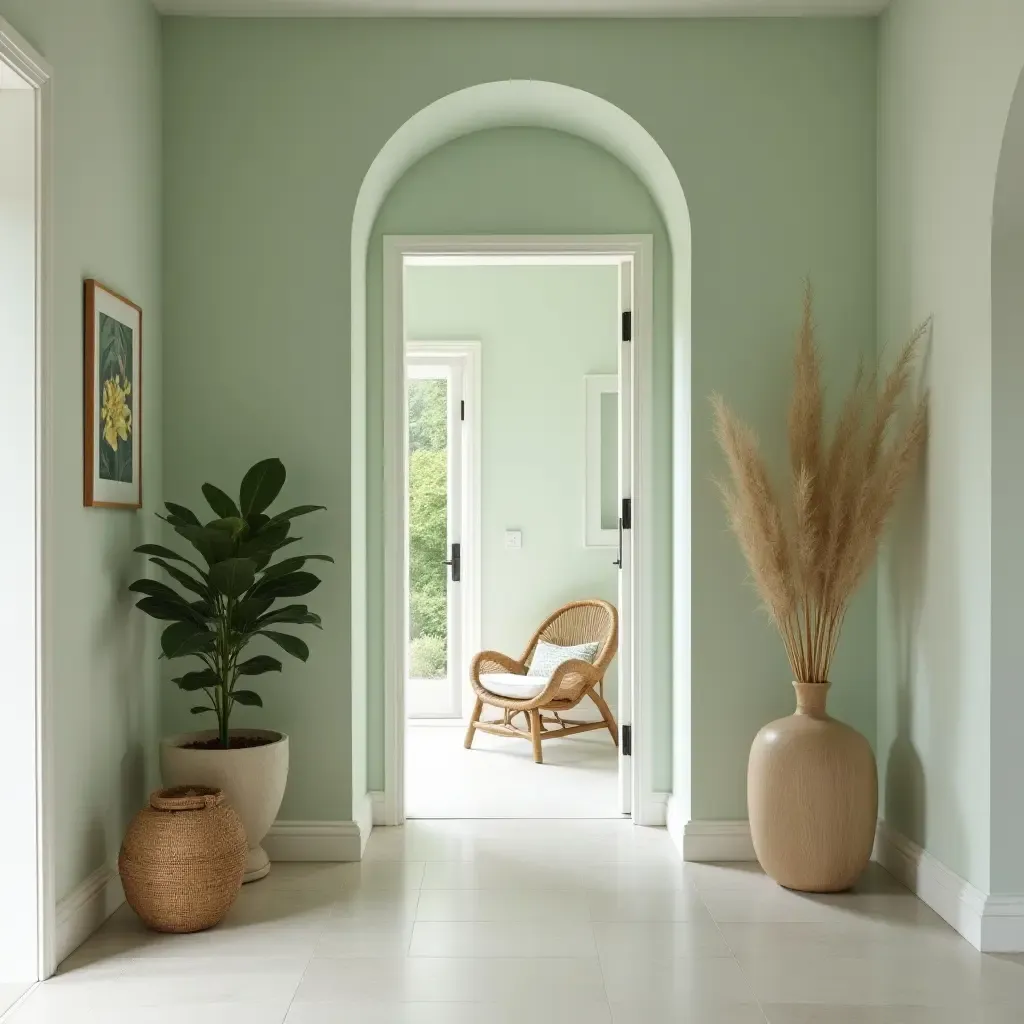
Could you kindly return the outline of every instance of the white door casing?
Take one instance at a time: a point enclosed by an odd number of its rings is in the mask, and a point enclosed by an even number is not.
[[[620,416],[628,418],[628,429],[619,433],[630,438],[632,528],[624,533],[625,568],[622,585],[627,597],[628,617],[620,621],[620,659],[623,653],[621,634],[626,634],[630,683],[628,695],[620,694],[620,719],[631,725],[633,754],[629,764],[620,769],[620,796],[637,824],[664,824],[664,802],[652,787],[650,732],[653,724],[651,672],[652,650],[649,620],[652,548],[650,502],[643,499],[651,492],[652,377],[653,238],[648,235],[632,236],[385,236],[383,245],[384,479],[384,613],[385,777],[382,823],[395,825],[404,822],[405,656],[406,623],[403,598],[407,579],[405,503],[406,441],[405,403],[404,268],[407,262],[498,263],[599,263],[631,266],[629,290],[634,327],[628,353],[632,401],[620,404]],[[623,701],[627,701],[628,717],[623,717]],[[479,610],[479,596],[471,604]]]

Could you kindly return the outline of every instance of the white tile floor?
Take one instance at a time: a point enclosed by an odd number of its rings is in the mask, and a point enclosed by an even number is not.
[[[125,907],[70,960],[55,980],[37,987],[9,1018],[12,1024],[522,1024],[1006,1024],[1024,1024],[1024,957],[982,956],[875,865],[852,894],[812,898],[780,890],[752,866],[681,865],[664,831],[635,828],[623,821],[422,821],[374,833],[363,864],[278,864],[267,879],[246,887],[223,926],[194,936],[157,936],[142,929]]]
[[[616,748],[607,732],[596,732],[543,743],[545,764],[536,765],[529,741],[477,733],[471,750],[464,748],[465,727],[461,722],[456,725],[411,724],[406,730],[406,814],[413,818],[619,818]]]

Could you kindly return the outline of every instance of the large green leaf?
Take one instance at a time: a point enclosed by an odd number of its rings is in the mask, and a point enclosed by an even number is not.
[[[179,603],[187,607],[188,601],[172,588],[159,581],[147,578],[143,578],[131,583],[128,589],[133,592],[151,596],[173,603]]]
[[[278,623],[299,624],[311,624],[319,627],[321,623],[320,617],[309,611],[307,605],[293,604],[276,609],[261,617],[257,623],[261,630],[266,626]]]
[[[177,622],[165,629],[161,637],[161,646],[164,656],[168,658],[180,657],[207,651],[212,648],[216,640],[216,634],[203,626],[199,626],[192,622]]]
[[[202,488],[203,493],[212,510],[221,518],[240,518],[240,513],[233,499],[218,487],[209,483],[203,483]]]
[[[240,545],[240,552],[250,557],[265,553],[272,553],[286,543],[290,527],[290,523],[284,522],[272,527],[268,527],[258,533],[251,533],[243,539]]]
[[[201,525],[199,518],[191,510],[184,506],[179,504],[167,501],[164,504],[171,516],[196,526]]]
[[[165,558],[185,563],[202,573],[201,569],[196,563],[165,546],[157,544],[144,544],[133,549],[138,553]]]
[[[261,582],[292,573],[302,568],[306,561],[315,560],[333,563],[334,559],[330,556],[324,555],[305,555],[288,558],[267,567],[263,574]]]
[[[208,598],[210,591],[206,583],[193,577],[189,574],[170,564],[165,560],[159,557],[153,557],[151,561],[162,568],[173,578],[183,586],[204,599]]]
[[[269,520],[268,527],[283,522],[320,510],[325,510],[327,506],[317,505],[304,505],[291,508],[283,512],[276,514]]]
[[[224,595],[230,598],[239,597],[253,585],[256,569],[256,562],[249,558],[241,558],[237,557],[224,560],[211,567],[209,575],[211,586]]]
[[[239,503],[242,515],[247,518],[253,515],[264,512],[280,493],[286,478],[286,471],[282,462],[275,457],[257,463],[247,471],[241,483]]]
[[[164,515],[160,513],[156,513],[157,518],[167,523],[171,526],[176,529],[183,526],[191,526],[196,525],[189,520],[186,520],[176,516],[170,515]]]
[[[276,548],[253,556],[257,562],[258,568],[260,570],[264,569],[269,563],[276,551],[283,547],[299,542],[303,538],[287,538],[276,546]]]
[[[191,692],[213,687],[220,685],[219,679],[211,669],[207,668],[203,670],[190,672],[180,677],[173,678],[173,682],[182,690]]]
[[[308,645],[298,637],[288,634],[270,630],[261,630],[260,634],[270,639],[289,654],[303,661],[307,661],[310,653]]]
[[[257,655],[237,665],[236,669],[238,674],[251,676],[263,674],[269,672],[282,670],[282,663],[277,659],[267,655]]]
[[[182,623],[186,623],[194,630],[199,624],[198,617],[193,609],[187,604],[158,597],[147,596],[137,602],[136,607],[152,617],[157,619]]]
[[[272,597],[276,598],[302,596],[311,592],[320,585],[321,580],[310,572],[294,572],[287,575],[263,580],[254,589],[253,596]]]
[[[240,632],[247,632],[260,616],[267,612],[273,603],[274,598],[246,598],[233,606],[231,627]]]
[[[234,544],[230,535],[226,531],[199,526],[187,525],[185,526],[175,526],[175,530],[196,548],[211,567],[216,564],[234,555]]]
[[[214,529],[223,531],[230,535],[233,540],[238,540],[247,531],[248,527],[246,521],[239,517],[227,517],[210,521],[205,525],[209,529]]]
[[[245,517],[249,527],[250,535],[255,535],[265,527],[270,521],[270,517],[264,513],[256,513]]]
[[[263,702],[259,695],[253,691],[249,690],[234,690],[231,695],[232,700],[240,704],[252,706],[263,707]]]

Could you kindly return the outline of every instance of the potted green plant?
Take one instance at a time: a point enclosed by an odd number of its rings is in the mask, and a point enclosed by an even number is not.
[[[320,617],[293,600],[312,592],[322,581],[303,567],[311,560],[334,561],[327,555],[291,554],[299,538],[289,536],[294,519],[325,507],[305,504],[270,515],[269,509],[283,488],[287,471],[279,459],[268,459],[255,464],[243,477],[237,501],[209,482],[201,489],[215,517],[205,523],[187,507],[167,501],[164,519],[195,551],[195,557],[187,557],[164,545],[146,543],[135,549],[163,571],[176,586],[146,577],[134,582],[129,589],[142,596],[136,607],[167,624],[161,636],[162,658],[194,660],[194,666],[172,680],[182,691],[204,700],[190,708],[194,715],[213,714],[217,728],[165,738],[161,745],[161,768],[165,786],[204,785],[222,789],[244,824],[249,845],[245,881],[267,875],[271,864],[260,844],[281,807],[288,771],[288,737],[280,732],[258,729],[232,729],[229,720],[236,705],[262,707],[262,700],[251,684],[257,676],[282,670],[281,660],[263,652],[246,657],[248,646],[260,637],[303,662],[309,658],[307,643],[279,626],[310,625],[321,628]],[[275,557],[286,548],[289,556],[275,561]]]

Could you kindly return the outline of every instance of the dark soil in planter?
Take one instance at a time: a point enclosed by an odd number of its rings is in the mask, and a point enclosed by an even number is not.
[[[182,749],[199,749],[203,750],[224,749],[240,749],[258,747],[278,742],[280,737],[271,738],[260,736],[229,736],[229,748],[222,747],[219,738],[193,741],[182,745]]]

